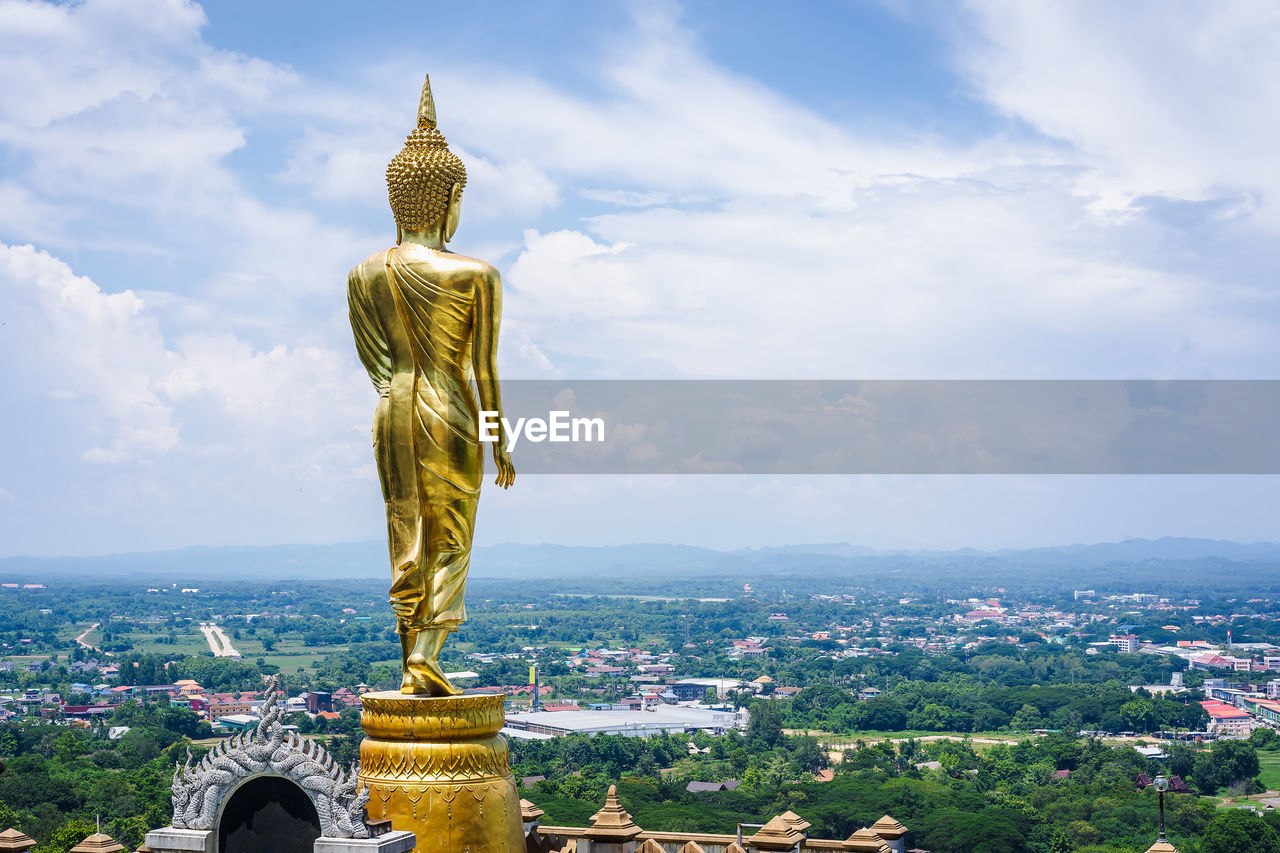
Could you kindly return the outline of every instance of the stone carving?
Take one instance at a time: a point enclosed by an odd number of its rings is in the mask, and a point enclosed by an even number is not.
[[[354,764],[349,773],[337,765],[322,746],[285,731],[281,722],[284,713],[278,702],[281,697],[280,677],[276,675],[267,680],[265,712],[257,728],[222,741],[194,767],[189,749],[185,765],[176,765],[172,785],[174,815],[173,826],[180,829],[211,830],[215,828],[220,805],[232,788],[249,778],[267,775],[283,777],[297,784],[311,799],[319,818],[322,838],[370,838],[370,832],[365,822],[364,809],[369,800],[368,790],[358,790],[357,772]]]

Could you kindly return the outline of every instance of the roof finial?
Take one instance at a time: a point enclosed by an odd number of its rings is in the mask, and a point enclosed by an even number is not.
[[[418,128],[435,127],[437,123],[435,107],[430,87],[429,75],[425,75],[418,112]]]

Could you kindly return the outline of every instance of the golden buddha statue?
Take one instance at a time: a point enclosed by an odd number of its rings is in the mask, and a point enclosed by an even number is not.
[[[359,355],[379,394],[373,425],[373,444],[386,508],[392,576],[390,599],[401,640],[403,670],[401,693],[440,696],[458,693],[436,661],[445,640],[466,618],[464,595],[483,468],[482,447],[478,433],[478,410],[501,412],[496,353],[501,311],[501,277],[490,264],[446,250],[458,226],[461,195],[466,181],[465,168],[437,128],[429,78],[422,89],[417,126],[386,170],[390,204],[397,226],[397,246],[374,254],[350,271],[348,282],[350,316]],[[493,448],[498,484],[506,489],[515,479],[501,427]],[[469,386],[474,378],[480,406]]]

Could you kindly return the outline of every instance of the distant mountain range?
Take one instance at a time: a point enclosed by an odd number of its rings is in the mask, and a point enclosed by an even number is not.
[[[1238,579],[1255,573],[1269,585],[1280,576],[1280,544],[1167,537],[1155,540],[1133,539],[1113,543],[989,551],[962,549],[950,551],[877,550],[844,543],[781,546],[723,551],[687,545],[639,544],[604,547],[509,543],[475,549],[472,562],[472,577],[513,579],[701,577],[718,578],[784,575],[832,576],[847,580],[913,573],[926,582],[959,574],[974,581],[998,582],[1002,579],[1057,575],[1060,583],[1081,586],[1117,579],[1113,569],[1127,566],[1126,583],[1146,577],[1190,580],[1212,566]],[[0,580],[26,580],[52,577],[151,578],[182,582],[203,578],[281,580],[387,577],[386,552],[382,542],[372,541],[329,545],[203,547],[87,557],[0,557]]]

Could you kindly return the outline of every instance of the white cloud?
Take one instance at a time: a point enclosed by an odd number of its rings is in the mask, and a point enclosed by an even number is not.
[[[626,207],[649,207],[667,203],[669,199],[667,194],[659,192],[634,192],[630,191],[589,188],[581,191],[581,196],[590,200],[594,200]]]
[[[1262,375],[1278,352],[1272,333],[1275,305],[1253,294],[1222,292],[1214,281],[1150,265],[1131,245],[1146,246],[1161,228],[1138,217],[1116,222],[1096,215],[1071,180],[1052,169],[1011,171],[999,165],[958,178],[890,177],[850,191],[847,211],[818,211],[807,199],[744,199],[709,209],[658,208],[596,217],[582,230],[527,235],[525,249],[507,271],[513,290],[505,309],[524,331],[565,358],[600,360],[614,376],[973,378]]]
[[[345,266],[375,248],[371,239],[289,200],[266,202],[241,169],[231,168],[226,158],[246,147],[247,122],[266,111],[305,114],[316,102],[300,95],[304,82],[288,67],[209,46],[201,35],[207,19],[198,4],[174,0],[91,0],[75,5],[11,2],[0,4],[0,74],[22,84],[6,86],[0,96],[0,140],[14,164],[0,194],[25,213],[0,217],[0,235],[11,241],[29,239],[60,252],[85,249],[154,255],[156,263],[135,268],[141,288],[197,295],[211,283],[248,275],[266,292],[332,291],[335,266]],[[280,329],[280,319],[259,314],[258,325]],[[242,310],[234,298],[222,298],[223,309]],[[260,147],[247,162],[271,155]]]
[[[1051,136],[1070,141],[1085,160],[1099,169],[1098,184],[1122,204],[1135,194],[1150,193],[1192,197],[1214,196],[1233,188],[1261,194],[1269,227],[1280,227],[1274,197],[1280,189],[1280,175],[1275,166],[1274,141],[1280,133],[1280,114],[1271,106],[1280,101],[1280,7],[1262,0],[1225,0],[1211,4],[1162,2],[1035,4],[1006,0],[972,0],[968,5],[979,38],[961,47],[963,66],[981,97]]]
[[[0,246],[0,274],[7,328],[4,340],[8,363],[25,365],[20,381],[37,399],[52,393],[63,399],[91,399],[93,445],[80,449],[87,461],[103,463],[126,461],[138,455],[165,453],[177,443],[178,426],[171,406],[157,394],[152,381],[154,374],[170,368],[175,358],[166,350],[154,319],[145,315],[143,302],[132,292],[104,293],[92,280],[75,275],[66,264],[30,246]]]
[[[322,347],[276,345],[264,351],[232,334],[195,334],[167,341],[151,308],[133,291],[107,292],[56,258],[31,246],[0,246],[0,313],[5,319],[0,347],[5,363],[13,366],[4,393],[13,412],[19,405],[27,412],[21,423],[41,425],[38,456],[114,466],[109,483],[91,495],[79,495],[67,505],[127,524],[143,521],[164,502],[187,508],[216,496],[278,519],[284,510],[269,503],[280,496],[270,485],[279,479],[295,487],[349,489],[351,480],[363,482],[370,455],[367,429],[353,430],[353,424],[367,423],[375,395],[347,354]],[[24,494],[68,487],[36,475],[34,468],[20,478]],[[14,420],[5,425],[10,444],[20,447],[23,427]],[[188,527],[183,535],[198,537],[198,527]],[[186,515],[181,523],[198,525],[200,520]]]

